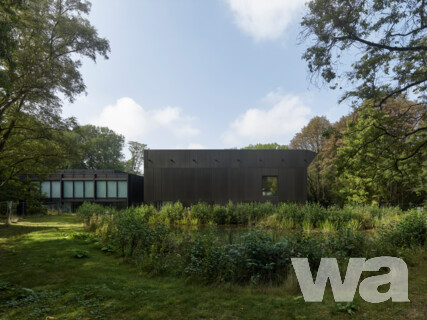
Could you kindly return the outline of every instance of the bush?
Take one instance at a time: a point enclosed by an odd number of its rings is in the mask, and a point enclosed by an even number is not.
[[[394,223],[382,228],[380,231],[380,243],[386,246],[392,246],[400,248],[409,248],[417,246],[424,246],[427,240],[427,216],[426,212],[418,212],[415,210],[411,210],[401,221]]]
[[[227,223],[228,216],[227,215],[227,208],[219,205],[214,205],[213,209],[212,210],[212,216],[213,222],[219,225],[223,225]]]
[[[207,224],[207,223],[212,221],[212,206],[208,204],[203,202],[200,202],[195,205],[191,205],[191,217],[192,219],[196,219],[202,224]]]
[[[179,201],[172,204],[173,203],[168,203],[163,206],[162,207],[159,213],[160,217],[163,221],[172,223],[177,222],[183,218],[183,213],[184,209],[182,204]]]
[[[105,207],[99,204],[92,203],[88,202],[84,202],[81,206],[78,207],[77,212],[77,216],[81,218],[85,221],[89,221],[90,218],[94,215],[101,216],[99,215],[104,215],[107,210]]]

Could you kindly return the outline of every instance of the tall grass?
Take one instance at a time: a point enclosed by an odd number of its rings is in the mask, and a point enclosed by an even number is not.
[[[86,222],[103,242],[107,243],[123,257],[139,266],[142,270],[155,274],[161,273],[198,279],[208,282],[263,283],[285,283],[288,274],[292,274],[290,257],[307,257],[312,268],[317,268],[322,257],[336,257],[344,261],[350,257],[368,257],[401,252],[401,248],[417,248],[427,243],[427,214],[417,212],[413,210],[403,214],[395,209],[384,209],[373,207],[345,207],[341,217],[337,208],[328,211],[317,205],[300,206],[293,204],[282,204],[276,207],[270,204],[258,205],[253,203],[236,205],[230,203],[225,206],[210,206],[202,202],[186,210],[179,202],[165,206],[159,212],[153,206],[143,206],[136,208],[130,208],[112,213],[106,207],[103,211],[97,206],[91,209],[87,203],[78,214],[83,218],[93,213]],[[230,233],[228,241],[220,241],[214,231],[187,234],[173,231],[170,226],[193,220],[206,224],[212,221],[226,222],[235,221],[251,225],[254,221],[282,228],[294,228],[298,223],[305,232],[293,232],[279,238],[259,230],[251,231],[241,236],[240,240],[234,241]],[[399,221],[380,228],[378,234],[370,233],[360,233],[359,229],[372,227],[374,219],[397,216],[401,217]],[[319,228],[324,232],[310,232],[315,228]]]
[[[341,228],[351,228],[355,230],[363,230],[380,227],[398,221],[405,213],[397,207],[380,207],[372,205],[347,205],[342,208],[335,206],[326,208],[316,203],[308,203],[304,205],[293,203],[280,203],[274,206],[271,202],[259,203],[234,203],[230,201],[225,205],[212,205],[202,202],[197,203],[186,209],[180,202],[165,204],[160,210],[156,210],[152,205],[142,205],[138,207],[129,209],[145,217],[152,222],[161,222],[167,225],[207,225],[211,224],[224,225],[256,226],[264,228],[287,229],[299,229],[308,231],[316,229],[331,233]],[[89,221],[92,215],[114,214],[115,208],[106,208],[97,204],[84,203],[77,212],[85,221]]]

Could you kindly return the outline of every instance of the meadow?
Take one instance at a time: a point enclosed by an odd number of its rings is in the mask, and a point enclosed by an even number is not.
[[[293,211],[284,209],[269,211],[269,203],[262,209],[251,203],[253,211],[246,214],[235,208],[233,218],[221,225],[216,222],[224,208],[219,209],[205,204],[173,211],[170,207],[180,209],[180,204],[171,204],[168,210],[145,206],[119,211],[86,203],[76,214],[29,217],[7,227],[0,225],[0,319],[45,319],[48,315],[60,319],[314,319],[331,318],[424,319],[427,312],[427,277],[425,244],[427,233],[426,214],[415,210],[404,211],[394,208],[359,207],[340,209],[349,212],[347,217],[334,218],[339,209],[328,211],[313,205],[311,209],[299,207]],[[336,257],[344,270],[349,257],[390,255],[402,257],[409,266],[409,303],[391,303],[371,304],[363,301],[357,293],[352,304],[335,303],[328,286],[323,303],[305,303],[288,258],[297,256],[308,257],[312,268],[317,266],[322,256]],[[268,221],[289,221],[293,218],[293,224],[266,225]],[[350,227],[351,219],[359,222],[357,230]],[[324,228],[325,220],[332,222],[333,228]],[[316,213],[322,214],[323,223],[316,220]],[[230,203],[224,210],[232,210]],[[304,221],[311,221],[310,229]]]

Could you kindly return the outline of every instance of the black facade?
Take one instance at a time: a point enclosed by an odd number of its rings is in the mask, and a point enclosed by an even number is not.
[[[41,182],[41,191],[46,196],[45,203],[49,205],[69,211],[73,211],[81,204],[86,201],[89,202],[106,204],[121,207],[126,207],[132,205],[139,205],[143,203],[144,185],[144,177],[115,170],[59,170],[58,172],[48,177],[45,181]]]
[[[229,201],[238,202],[262,202],[269,201],[273,203],[288,201],[305,202],[307,198],[307,168],[316,155],[313,151],[302,150],[145,150],[144,157],[144,203],[157,204],[169,201],[180,201],[185,205],[201,201],[218,204],[224,204]],[[265,190],[267,183],[274,184],[274,187],[267,191]]]

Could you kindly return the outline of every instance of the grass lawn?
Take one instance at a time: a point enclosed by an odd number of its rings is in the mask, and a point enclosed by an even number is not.
[[[55,319],[323,319],[327,318],[340,319],[427,319],[427,254],[425,250],[421,252],[409,264],[409,293],[410,303],[391,303],[372,304],[362,301],[357,294],[354,304],[357,308],[353,316],[338,308],[332,297],[331,290],[326,291],[324,303],[305,303],[296,289],[288,284],[279,287],[267,286],[205,285],[187,282],[183,279],[164,277],[149,277],[140,273],[136,267],[125,262],[114,254],[103,253],[92,244],[88,244],[84,241],[67,237],[68,233],[83,231],[83,225],[72,215],[27,218],[9,227],[0,224],[0,319],[46,319],[49,315]],[[74,258],[73,249],[80,249],[89,251],[89,257],[81,259]]]

